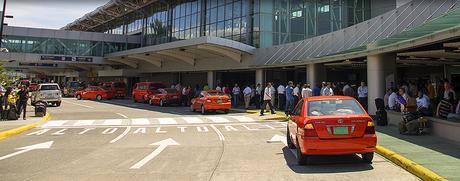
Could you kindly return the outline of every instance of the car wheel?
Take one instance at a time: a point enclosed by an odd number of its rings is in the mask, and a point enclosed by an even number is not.
[[[96,100],[101,101],[102,100],[102,96],[101,95],[97,95],[96,98]]]
[[[286,137],[287,141],[287,145],[289,149],[295,149],[296,148],[294,144],[293,144],[291,139],[290,134],[289,128],[287,128],[287,136]]]
[[[81,95],[78,95],[76,96],[77,100],[81,100],[82,99]]]
[[[134,103],[137,103],[137,101],[134,95],[132,98]]]
[[[190,105],[190,110],[193,112],[195,112],[195,108],[194,110],[193,105],[194,104]]]
[[[61,102],[56,102],[56,106],[59,107],[61,106]]]
[[[153,105],[153,103],[151,99],[149,101],[150,106],[151,105]]]
[[[363,161],[367,163],[372,163],[373,157],[374,157],[374,153],[372,152],[368,153],[362,154],[361,153]]]
[[[163,100],[160,100],[160,107],[164,107],[165,105]]]
[[[299,165],[308,165],[309,163],[309,157],[308,155],[304,155],[301,151],[300,146],[300,144],[297,144],[297,150],[296,148],[297,154],[297,161]]]
[[[204,115],[206,114],[206,111],[203,105],[201,107],[201,114]]]
[[[226,108],[224,111],[225,114],[228,114],[229,112],[228,108],[227,110]]]

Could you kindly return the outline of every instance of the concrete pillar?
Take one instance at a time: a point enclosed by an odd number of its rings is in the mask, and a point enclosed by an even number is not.
[[[318,84],[324,81],[327,81],[326,70],[325,66],[322,64],[308,64],[307,67],[306,75],[307,77],[307,83],[311,84],[311,87],[315,87]]]
[[[258,84],[264,85],[265,81],[264,70],[262,69],[256,69],[255,76],[255,82],[256,86]]]
[[[386,89],[391,85],[386,85],[391,82],[395,83],[396,73],[396,53],[390,53],[386,54],[382,54],[369,56],[367,58],[367,76],[368,78],[367,82],[369,91],[368,98],[368,113],[374,115],[376,111],[375,102],[373,101],[377,98],[383,98],[386,92]]]
[[[215,72],[213,71],[208,71],[207,74],[207,82],[208,86],[212,89],[215,89],[215,84],[214,86],[215,78]]]

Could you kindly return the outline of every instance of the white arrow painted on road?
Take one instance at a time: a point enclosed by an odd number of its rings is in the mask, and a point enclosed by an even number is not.
[[[169,138],[155,143],[149,144],[152,145],[156,145],[160,146],[151,153],[141,160],[129,168],[132,169],[138,169],[154,158],[162,152],[166,147],[176,145],[181,145],[171,138]]]
[[[279,135],[275,135],[269,140],[267,140],[267,143],[283,143],[286,147],[287,145],[287,140],[286,136]],[[297,153],[296,153],[295,149],[290,149],[290,151],[295,155],[293,156],[297,157]]]
[[[0,157],[0,160],[3,160],[20,154],[34,150],[39,149],[48,149],[52,146],[53,142],[54,141],[50,141],[46,142],[33,145],[23,147],[19,148],[16,148],[16,150],[21,150],[4,156]]]

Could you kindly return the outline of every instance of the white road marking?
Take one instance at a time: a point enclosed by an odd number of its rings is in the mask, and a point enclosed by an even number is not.
[[[187,123],[192,124],[197,124],[204,123],[203,120],[199,119],[201,118],[195,117],[185,117],[181,118],[184,119]]]
[[[249,131],[256,131],[260,129],[254,128],[256,129],[250,128],[249,127],[245,125],[241,125]]]
[[[145,134],[146,132],[146,128],[140,128],[136,129],[133,133],[134,134],[142,133]]]
[[[234,128],[234,127],[229,125],[225,125],[226,132],[227,131],[238,131],[238,129]]]
[[[49,121],[40,126],[43,127],[56,127],[61,126],[67,122],[68,121]]]
[[[166,147],[174,145],[178,145],[180,144],[170,138],[154,143],[150,144],[152,145],[156,145],[160,146],[144,158],[129,168],[131,169],[138,169],[154,158],[162,152]]]
[[[89,131],[92,130],[96,129],[94,128],[85,128],[85,130],[84,130],[77,134],[81,135],[84,134]]]
[[[211,120],[212,121],[216,123],[224,123],[231,122],[227,119],[222,117],[213,116],[211,117],[206,117],[206,118]]]
[[[117,137],[114,139],[110,141],[110,143],[114,143],[121,139],[122,138],[127,135],[131,128],[129,125],[128,127],[126,127],[125,131]]]
[[[210,126],[216,133],[217,135],[218,133],[218,136],[221,141],[225,141],[225,137],[224,136],[220,131],[220,130],[217,129],[214,125],[210,125]]]
[[[240,122],[255,122],[255,120],[249,117],[243,116],[229,116],[239,121]]]
[[[158,118],[159,123],[162,124],[177,124],[177,122],[172,118]]]
[[[162,132],[161,127],[157,127],[157,130],[156,128],[155,133],[167,133],[167,131],[163,131]]]
[[[145,118],[134,118],[136,119],[131,119],[131,124],[134,125],[146,125],[150,124],[149,120]]]
[[[40,130],[27,134],[28,136],[33,135],[41,135],[49,131],[50,130],[52,129],[43,129],[41,130]]]
[[[52,146],[53,142],[54,141],[50,141],[42,143],[41,143],[28,146],[19,148],[16,148],[16,150],[21,150],[4,156],[0,157],[0,160],[3,160],[20,154],[34,150],[39,149],[48,149]]]
[[[68,130],[65,128],[63,129],[62,129],[51,134],[52,135],[64,135],[65,134],[64,131]]]
[[[87,108],[89,108],[93,109],[94,107],[81,104],[70,102],[71,101],[62,100],[62,102],[64,102],[75,105]]]
[[[280,142],[284,144],[286,147],[287,145],[287,138],[286,136],[282,136],[277,134],[275,135],[269,140],[267,140],[267,143],[275,143]],[[295,149],[289,149],[293,154],[296,158],[297,156],[297,154]]]
[[[198,132],[208,132],[209,131],[207,127],[205,126],[200,127],[202,126],[200,126],[198,126],[196,127]]]
[[[86,126],[94,124],[95,120],[79,120],[72,125],[74,126]]]
[[[122,120],[120,119],[108,119],[104,121],[103,124],[104,125],[122,125]]]
[[[105,129],[102,133],[103,134],[113,134],[116,130],[117,132],[118,128],[109,128]]]
[[[267,124],[264,124],[265,126],[271,129],[275,129],[275,128]]]
[[[126,119],[129,117],[121,113],[115,113],[118,115]]]
[[[180,126],[182,127],[178,127],[176,128],[180,129],[181,133],[184,133],[186,128],[188,127]]]

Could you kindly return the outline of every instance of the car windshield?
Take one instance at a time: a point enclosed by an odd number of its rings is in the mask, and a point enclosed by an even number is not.
[[[42,85],[40,89],[41,90],[59,90],[59,87],[56,85]]]
[[[208,96],[222,96],[226,95],[222,92],[208,92],[208,94],[207,92]]]
[[[151,90],[155,90],[163,88],[164,88],[166,87],[162,84],[156,83],[152,84],[151,83],[149,89]]]
[[[311,116],[321,116],[342,115],[351,115],[364,114],[365,112],[358,104],[355,100],[347,99],[348,100],[338,99],[330,99],[328,100],[309,101],[308,106],[308,115]]]
[[[69,85],[69,87],[73,88],[77,88],[80,87],[80,83],[78,82],[70,82]]]

